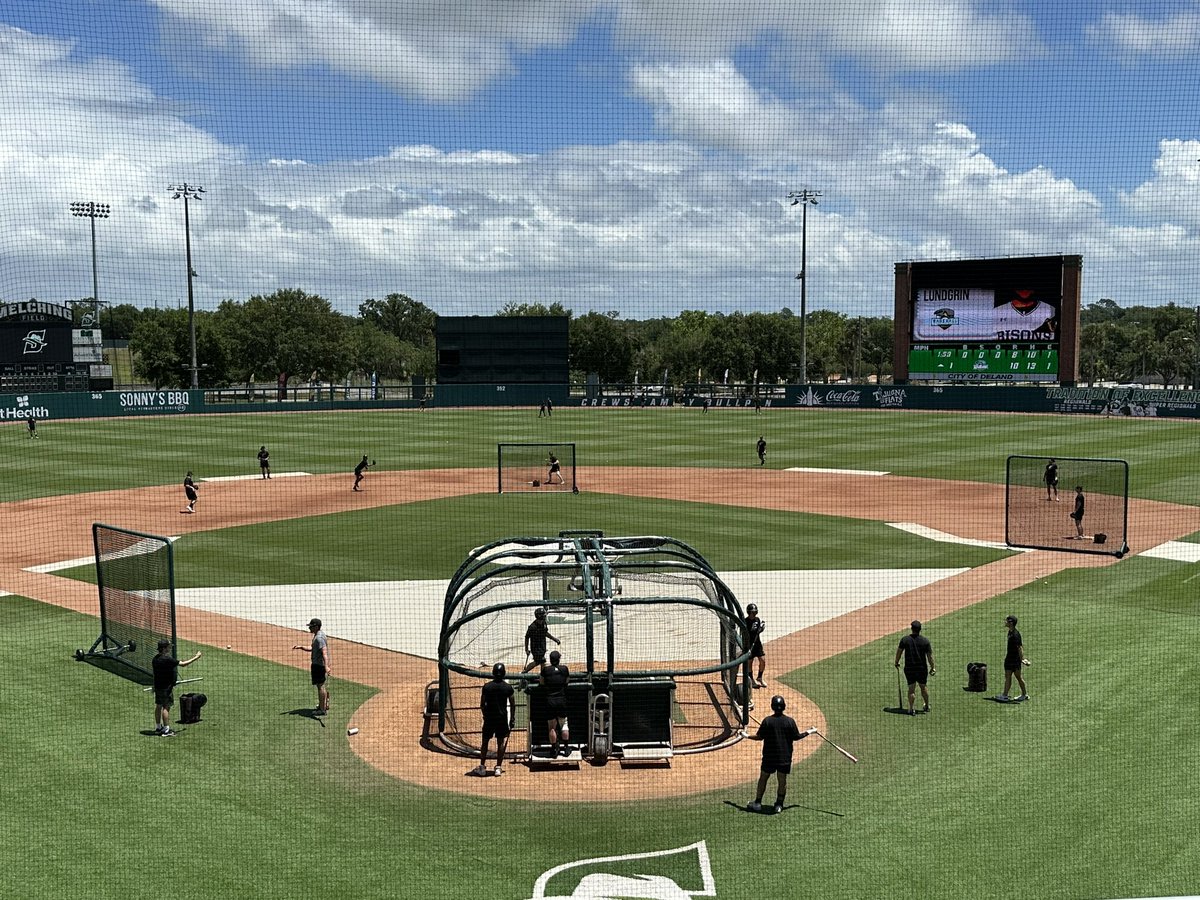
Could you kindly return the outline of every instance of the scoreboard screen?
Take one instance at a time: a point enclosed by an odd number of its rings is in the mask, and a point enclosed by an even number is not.
[[[1044,381],[1054,382],[1058,380],[1059,361],[1057,349],[1037,346],[994,345],[948,346],[913,345],[909,352],[909,378],[914,381],[938,381],[981,382],[1012,381],[1017,382]]]
[[[998,382],[1049,382],[1072,384],[1077,380],[1081,256],[1052,256],[917,262],[896,264],[896,296],[894,372],[897,381]]]

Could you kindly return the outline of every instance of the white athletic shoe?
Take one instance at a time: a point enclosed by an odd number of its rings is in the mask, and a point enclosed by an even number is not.
[[[1022,694],[1015,699],[1018,701],[1025,701],[1029,700],[1029,696],[1026,694]]]
[[[761,803],[756,800],[751,802],[747,805],[747,809],[752,812],[761,812],[762,808]]]
[[[1003,694],[999,694],[994,697],[994,700],[1001,702],[1010,702],[1010,696]]]
[[[473,772],[474,775],[482,777],[487,775],[487,770],[485,766],[481,764],[474,769]]]
[[[784,807],[782,803],[776,802],[773,807],[774,813],[778,814],[782,812]]]
[[[498,764],[494,771],[494,776],[502,776],[503,772],[502,766]]]

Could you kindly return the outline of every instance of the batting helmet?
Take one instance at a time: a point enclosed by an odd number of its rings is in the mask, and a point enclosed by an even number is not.
[[[771,700],[771,707],[774,712],[783,712],[786,708],[786,700],[780,695],[774,695]]]
[[[758,614],[758,608],[756,604],[752,603],[746,607],[747,614]]]
[[[540,619],[545,619],[547,611],[544,607],[539,607],[535,609],[535,618]]]
[[[505,664],[501,662],[498,662],[493,665],[492,674],[494,679],[499,680],[504,679],[506,675],[506,669]]]

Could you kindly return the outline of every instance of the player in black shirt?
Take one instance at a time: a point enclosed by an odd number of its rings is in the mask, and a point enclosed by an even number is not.
[[[194,481],[192,472],[188,471],[183,482],[183,486],[188,505],[180,513],[195,513],[195,506],[198,496],[198,489]]]
[[[915,687],[919,684],[924,703],[924,712],[930,712],[930,705],[927,684],[928,677],[936,674],[936,670],[930,641],[921,634],[922,622],[914,620],[911,624],[911,634],[902,638],[896,651],[894,662],[895,667],[899,668],[901,656],[904,655],[904,671],[908,686],[908,714],[914,716]]]
[[[370,467],[367,456],[363,455],[362,459],[356,466],[354,470],[355,481],[352,490],[357,491],[361,491],[359,484],[363,479],[365,471]]]
[[[28,416],[27,423],[28,437],[32,439],[39,438],[39,435],[37,431],[36,418],[33,416]]]
[[[1005,677],[1003,692],[994,699],[1003,702],[1009,702],[1009,691],[1013,677],[1015,677],[1022,693],[1016,698],[1020,702],[1028,699],[1027,689],[1022,674],[1022,667],[1031,665],[1030,660],[1025,657],[1022,637],[1016,626],[1018,621],[1016,615],[1010,615],[1005,618],[1005,623],[1008,630],[1004,663]]]
[[[557,475],[557,483],[562,484],[566,482],[561,472],[561,465],[559,459],[553,454],[549,454],[549,469],[546,484],[554,483],[554,480]]]
[[[1084,536],[1083,526],[1082,524],[1085,512],[1085,497],[1082,486],[1075,486],[1076,494],[1075,498],[1074,509],[1070,516],[1075,522],[1077,534],[1076,538],[1081,540]]]
[[[567,719],[567,697],[566,693],[569,676],[568,667],[559,664],[561,656],[558,650],[550,652],[550,664],[542,668],[538,681],[546,690],[548,714],[548,734],[552,757],[569,754],[569,727]]]
[[[544,607],[538,607],[535,611],[534,621],[530,623],[525,634],[525,650],[527,657],[527,663],[522,672],[524,674],[545,665],[546,657],[547,639],[553,640],[557,645],[561,645],[561,640],[549,633],[546,618],[547,612]]]
[[[765,687],[763,676],[765,669],[765,653],[762,642],[761,635],[765,630],[765,622],[758,615],[758,609],[755,603],[747,604],[746,613],[746,623],[749,631],[751,643],[750,652],[750,658],[757,661],[757,675],[755,681],[755,686],[761,688]]]
[[[257,457],[260,467],[261,475],[263,479],[270,479],[270,473],[269,452],[265,446],[260,447]]]
[[[516,707],[513,687],[506,682],[506,666],[502,663],[496,663],[492,670],[492,680],[481,688],[480,707],[483,721],[480,763],[475,771],[476,775],[487,776],[486,760],[489,742],[495,736],[497,749],[497,762],[494,773],[501,776],[507,741],[515,722]]]
[[[185,667],[197,661],[202,655],[199,650],[191,659],[179,661],[170,654],[171,641],[164,638],[158,641],[157,654],[152,660],[153,688],[155,703],[155,734],[161,736],[172,736],[176,733],[169,728],[170,712],[173,701],[173,688],[177,681],[177,671],[179,667]]]
[[[756,449],[758,457],[760,460],[760,465],[765,465],[765,460],[767,445],[764,437],[760,435],[756,445]]]
[[[812,733],[812,729],[801,732],[792,718],[784,714],[786,703],[782,696],[776,695],[771,699],[772,715],[763,719],[755,736],[743,733],[749,739],[763,742],[762,762],[755,800],[746,807],[751,811],[760,813],[762,799],[771,774],[775,772],[777,781],[777,795],[774,807],[776,813],[782,812],[786,794],[787,779],[791,769],[794,742],[802,739]]]
[[[1054,458],[1050,458],[1044,472],[1044,480],[1047,492],[1047,501],[1053,500],[1058,502],[1058,467]]]

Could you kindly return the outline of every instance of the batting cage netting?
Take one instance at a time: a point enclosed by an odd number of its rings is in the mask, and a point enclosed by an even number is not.
[[[576,476],[576,443],[498,443],[497,451],[498,493],[516,492],[578,491]]]
[[[92,527],[102,632],[89,651],[76,653],[80,657],[102,657],[115,660],[146,675],[152,675],[151,662],[157,651],[157,641],[162,638],[170,639],[173,650],[176,642],[173,555],[170,539],[94,522]]]
[[[574,738],[584,756],[636,758],[713,749],[735,741],[746,719],[749,694],[749,646],[741,605],[701,555],[685,544],[667,537],[605,537],[600,533],[563,533],[558,537],[511,537],[474,550],[451,580],[446,595],[439,647],[438,720],[442,742],[463,753],[477,753],[481,728],[480,689],[497,661],[506,664],[509,680],[518,686],[518,730],[526,730],[524,743],[516,731],[508,748],[513,755],[536,754],[545,725],[544,703],[537,680],[546,652],[558,650],[572,677],[567,693]]]
[[[1128,462],[1118,459],[1062,457],[1055,458],[1014,455],[1007,458],[1005,526],[1006,543],[1014,547],[1061,550],[1122,556],[1128,551]]]

